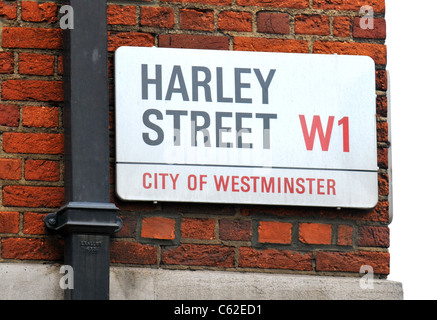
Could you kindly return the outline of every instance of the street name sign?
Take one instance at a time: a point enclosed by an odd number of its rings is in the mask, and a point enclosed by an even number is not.
[[[132,47],[121,47],[115,52],[116,192],[122,200],[284,205],[364,208],[373,208],[378,200],[378,182],[375,91],[375,65],[370,57],[356,56],[248,52]]]

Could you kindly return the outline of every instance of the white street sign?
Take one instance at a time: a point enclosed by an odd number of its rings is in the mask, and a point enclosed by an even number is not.
[[[378,198],[375,86],[375,67],[372,58],[360,56],[322,55],[128,47],[120,47],[115,54],[116,114],[116,186],[118,197],[127,200],[233,203],[370,208],[376,205]]]

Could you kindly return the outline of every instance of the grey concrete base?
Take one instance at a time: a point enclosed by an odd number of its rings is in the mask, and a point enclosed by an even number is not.
[[[118,300],[229,300],[300,300],[308,299],[322,300],[398,300],[403,299],[402,283],[386,280],[373,280],[373,288],[362,289],[360,285],[360,278],[261,273],[212,271],[198,271],[157,269],[126,267],[112,267],[110,284],[111,299]],[[63,291],[60,287],[59,282],[63,274],[59,272],[60,266],[36,264],[0,263],[0,299],[28,300],[32,299],[45,300],[63,299]]]

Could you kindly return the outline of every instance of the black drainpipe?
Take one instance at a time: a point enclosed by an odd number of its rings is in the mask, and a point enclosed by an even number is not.
[[[74,29],[65,29],[63,53],[64,61],[64,106],[65,154],[64,179],[65,183],[65,205],[56,212],[46,215],[45,226],[49,229],[61,233],[65,239],[64,264],[73,267],[73,290],[68,285],[65,291],[65,299],[78,300],[109,300],[109,271],[110,235],[121,229],[122,223],[117,214],[117,207],[110,202],[109,160],[109,109],[107,39],[107,7],[106,0],[65,0],[63,4],[71,6],[74,11]]]

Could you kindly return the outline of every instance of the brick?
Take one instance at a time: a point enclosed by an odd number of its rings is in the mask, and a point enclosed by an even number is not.
[[[26,160],[25,163],[24,170],[25,180],[45,181],[49,181],[54,182],[59,181],[60,177],[60,166],[59,162],[55,161],[45,160]]]
[[[50,128],[57,128],[59,125],[59,109],[56,107],[48,107],[28,106],[23,108],[23,115],[22,117],[23,125],[27,127]]]
[[[353,242],[353,227],[348,225],[339,225],[337,229],[337,245],[346,246],[352,246]]]
[[[63,244],[58,238],[7,238],[1,240],[1,257],[4,259],[35,260],[62,260],[63,256]]]
[[[377,96],[376,100],[376,104],[377,116],[382,117],[387,117],[388,113],[388,101],[386,96]]]
[[[281,34],[290,34],[290,22],[289,15],[285,13],[269,12],[259,12],[257,15],[257,28],[258,32],[266,33]]]
[[[61,55],[58,59],[58,73],[59,75],[63,75],[64,69],[63,58]]]
[[[225,36],[214,36],[198,35],[176,34],[164,34],[159,36],[159,47],[176,48],[208,49],[221,50],[229,50],[229,38]]]
[[[20,74],[41,75],[54,75],[54,65],[55,57],[51,55],[40,54],[28,53],[21,53],[19,56],[19,70]]]
[[[239,252],[239,267],[253,268],[278,269],[296,270],[303,271],[308,271],[312,270],[312,253],[302,253],[294,251],[286,250],[269,249],[259,250],[249,247],[240,247]]]
[[[0,212],[0,233],[13,233],[15,234],[19,232],[19,212]]]
[[[133,46],[146,47],[150,47],[154,45],[154,37],[148,33],[130,32],[120,32],[116,33],[108,33],[108,51],[113,52],[120,46]]]
[[[385,12],[385,0],[313,0],[313,8],[316,9],[330,10],[353,11],[360,11],[360,7],[367,5],[372,7],[375,13],[380,13]]]
[[[0,17],[4,17],[11,20],[15,20],[17,17],[17,4],[16,2],[12,3],[4,0],[0,0]]]
[[[386,91],[388,87],[387,72],[386,70],[376,70],[375,74],[376,80],[376,90]]]
[[[44,22],[53,23],[57,21],[57,4],[50,2],[43,3],[39,3],[32,1],[22,1],[22,9],[21,16],[24,21],[37,22]]]
[[[211,10],[189,9],[180,9],[180,25],[181,29],[187,30],[210,31],[214,30],[214,12]]]
[[[134,242],[122,241],[112,241],[110,248],[110,263],[125,263],[130,264],[149,265],[153,265],[157,263],[157,247],[142,244]]]
[[[9,132],[3,134],[3,148],[5,152],[12,153],[20,153],[43,154],[62,154],[64,150],[64,139],[63,134],[56,134],[34,133],[15,133]]]
[[[215,219],[201,219],[183,218],[181,225],[181,238],[190,238],[197,239],[210,240],[215,239]]]
[[[226,5],[230,5],[232,4],[232,0],[165,0],[165,2],[187,3],[197,3],[207,5],[216,5],[221,6]]]
[[[373,27],[372,29],[368,28],[361,28],[361,19],[363,18],[357,17],[354,18],[353,29],[353,37],[356,38],[379,39],[386,39],[386,22],[384,18],[373,18]]]
[[[62,29],[48,29],[42,28],[20,27],[4,27],[2,33],[2,47],[7,48],[18,48],[41,49],[62,49]]]
[[[258,241],[262,243],[270,243],[287,244],[291,244],[292,227],[291,223],[272,221],[260,221],[258,228]]]
[[[109,25],[128,25],[133,26],[137,24],[136,19],[136,6],[130,5],[131,6],[111,5],[107,5],[107,21]]]
[[[237,4],[241,6],[248,6],[271,7],[288,8],[297,9],[301,9],[308,8],[309,6],[309,1],[307,0],[274,0],[276,1],[268,0],[237,0]]]
[[[381,169],[387,169],[389,164],[388,157],[388,148],[384,148],[380,147],[382,148],[378,148],[377,153],[378,163],[378,167]]]
[[[318,15],[316,16],[300,15],[295,17],[295,33],[298,34],[321,35],[329,35],[330,30],[329,27],[329,17],[324,15],[322,16]]]
[[[350,37],[352,28],[351,18],[349,17],[347,17],[337,16],[333,18],[333,35],[337,37]]]
[[[234,50],[239,51],[251,51],[274,52],[285,52],[304,53],[308,53],[308,42],[301,40],[284,39],[262,38],[258,38],[234,37]]]
[[[14,72],[14,60],[13,53],[11,52],[0,52],[0,74],[10,74]]]
[[[146,26],[160,28],[173,28],[175,24],[175,16],[172,8],[162,7],[142,7],[141,10],[140,23],[142,26]]]
[[[141,237],[148,238],[164,240],[173,240],[175,237],[175,230],[176,222],[174,219],[161,217],[145,217],[142,221]]]
[[[383,173],[379,173],[378,176],[379,195],[385,195],[385,196],[389,195],[389,178],[388,174]]]
[[[248,12],[230,11],[221,11],[218,16],[217,25],[219,30],[233,31],[242,32],[252,32],[252,14]]]
[[[219,236],[221,240],[240,241],[250,241],[251,237],[252,224],[251,221],[241,220],[234,220],[222,219],[219,223]]]
[[[30,80],[7,80],[2,83],[2,98],[6,100],[36,101],[50,101],[59,102],[63,101],[63,82],[61,81]]]
[[[199,266],[222,267],[234,267],[234,261],[235,249],[232,247],[217,245],[184,244],[174,248],[168,248],[163,250],[161,263],[164,265],[178,265]]]
[[[344,42],[316,41],[313,46],[313,53],[328,54],[335,54],[333,53],[348,55],[360,55],[369,56],[375,60],[375,64],[384,65],[387,63],[387,50],[385,45],[381,44],[366,43]]]
[[[3,180],[20,180],[21,178],[21,159],[0,159],[0,179]]]
[[[310,244],[322,244],[327,245],[331,243],[331,239],[332,229],[331,225],[327,224],[315,223],[301,223],[299,226],[299,241],[303,243]]]
[[[389,228],[385,226],[360,226],[358,230],[358,245],[368,247],[379,247],[388,248],[390,245],[389,234],[390,236]]]
[[[303,243],[310,244],[330,244],[331,242],[332,229],[331,225],[327,224],[315,223],[301,223],[299,227],[299,241]]]
[[[53,187],[31,186],[4,186],[3,189],[3,205],[6,206],[16,207],[51,208],[56,208],[60,207],[63,203],[64,199],[64,189],[60,187]]]
[[[35,235],[42,235],[46,234],[46,230],[44,224],[44,219],[46,215],[45,214],[30,212],[25,212],[24,214],[23,225],[23,232],[24,234]]]
[[[363,251],[351,252],[324,252],[320,251],[315,253],[316,259],[316,270],[319,271],[348,272],[359,272],[361,267],[365,265],[368,265],[372,267],[374,272],[378,274],[389,274],[389,266],[390,256],[388,252]]]
[[[18,106],[12,105],[8,105],[0,104],[0,126],[3,126],[16,127],[19,125],[20,115],[20,109]]]
[[[378,142],[388,142],[388,130],[389,130],[387,122],[377,122],[377,138]]]
[[[136,236],[137,224],[137,217],[136,217],[132,215],[125,214],[121,214],[120,217],[122,219],[123,225],[122,229],[118,232],[113,235],[116,237],[134,237]]]

